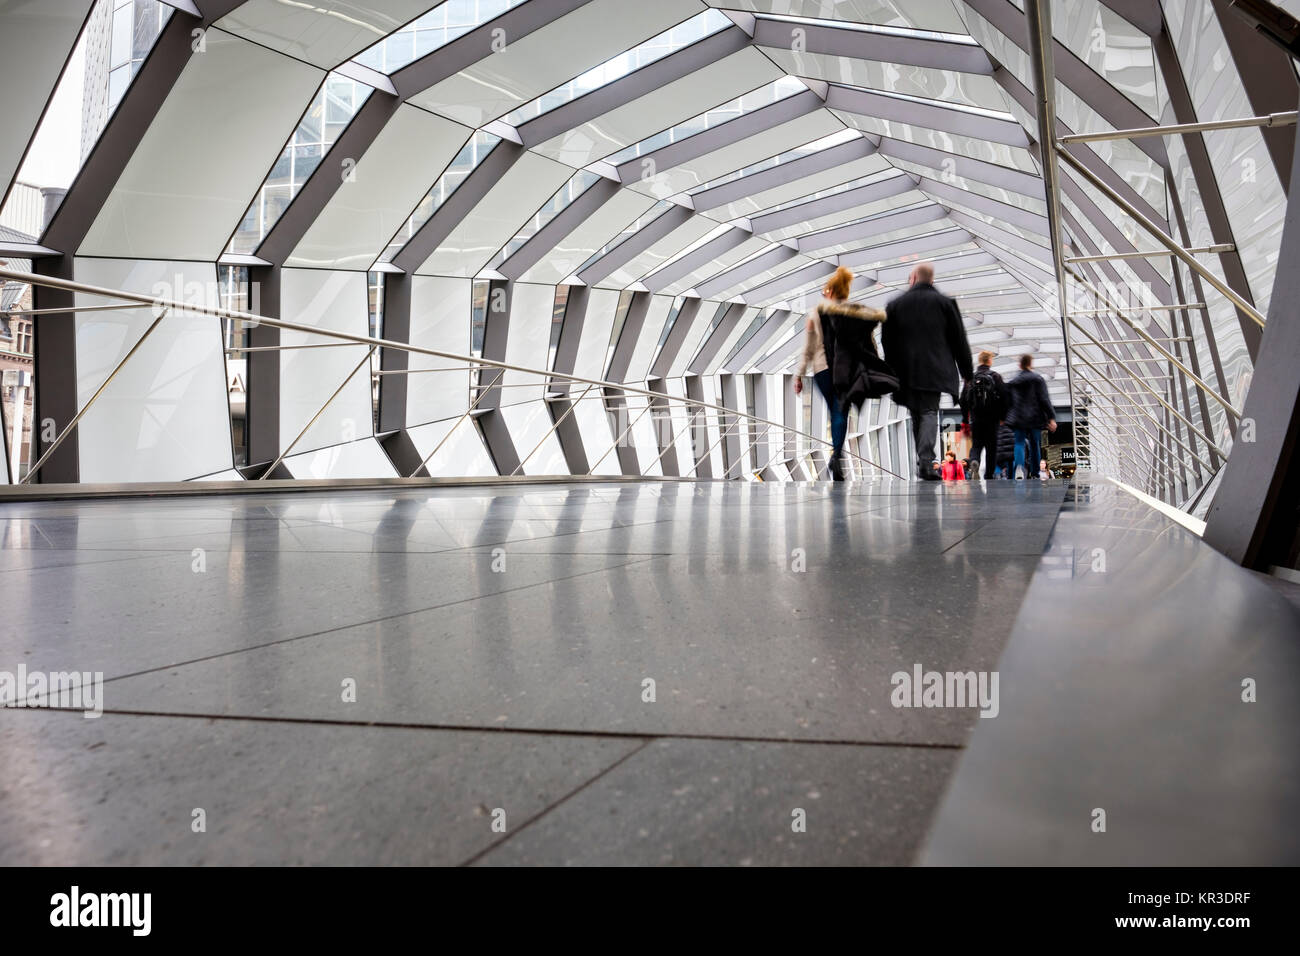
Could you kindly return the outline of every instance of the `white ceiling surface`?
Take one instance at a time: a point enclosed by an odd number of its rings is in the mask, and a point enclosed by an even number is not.
[[[467,124],[479,127],[657,34],[705,9],[697,0],[656,0],[652,3],[630,3],[625,0],[595,0],[517,40],[504,33],[504,44],[474,65],[416,95],[411,102]]]
[[[820,109],[733,143],[728,144],[697,159],[691,160],[635,182],[629,187],[660,198],[666,198],[679,192],[695,189],[718,177],[750,165],[766,158],[814,141],[844,128],[828,110]]]
[[[764,52],[788,74],[874,90],[892,92],[914,97],[958,103],[983,108],[999,99],[999,87],[990,76],[817,53],[765,47]]]
[[[426,0],[313,0],[309,3],[296,0],[248,0],[216,23],[217,27],[325,69],[332,69],[381,40],[388,34],[427,11],[432,4]]]
[[[572,168],[532,153],[526,153],[504,174],[416,271],[420,274],[472,277],[479,273],[499,250],[505,246],[532,214],[572,176]]]
[[[748,92],[780,78],[784,74],[764,54],[750,46],[670,83],[652,90],[624,105],[539,145],[536,151],[576,166],[583,166],[710,109],[735,99]]]
[[[321,70],[213,28],[205,33],[205,51],[191,58],[121,174],[80,248],[80,255],[216,261],[325,75]]]
[[[629,190],[621,190],[613,198],[603,204],[555,245],[549,253],[521,276],[519,281],[528,282],[559,283],[571,275],[612,237],[655,205],[654,199]]]
[[[285,265],[302,267],[365,270],[374,263],[442,172],[473,133],[471,129],[410,105],[401,107],[354,166],[339,169],[342,184],[307,231]]]

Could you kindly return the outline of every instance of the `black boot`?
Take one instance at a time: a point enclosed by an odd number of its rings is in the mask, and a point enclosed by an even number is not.
[[[842,456],[838,454],[834,454],[830,459],[829,464],[829,470],[834,481],[845,481]]]

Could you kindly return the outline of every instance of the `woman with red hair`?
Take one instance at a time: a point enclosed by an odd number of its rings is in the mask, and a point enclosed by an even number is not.
[[[832,478],[837,481],[843,480],[842,450],[847,434],[849,401],[840,401],[833,376],[834,356],[836,342],[835,323],[843,319],[880,322],[885,318],[885,312],[848,301],[854,274],[846,267],[840,265],[829,279],[823,291],[823,298],[805,317],[805,341],[801,359],[794,381],[796,395],[802,392],[804,375],[811,369],[814,381],[826,402],[831,422],[832,454],[829,465]],[[874,353],[874,340],[870,346]]]

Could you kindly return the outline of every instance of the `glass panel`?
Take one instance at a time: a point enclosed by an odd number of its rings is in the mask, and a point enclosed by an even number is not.
[[[449,0],[356,56],[355,61],[383,73],[390,74],[508,11],[527,0]]]
[[[937,40],[974,45],[975,41],[965,33],[944,32],[897,25],[871,24],[802,16],[767,13],[758,18],[785,22],[800,23],[861,32],[867,32],[895,36]]]
[[[710,9],[612,58],[503,117],[503,121],[513,126],[517,126],[594,90],[614,82],[631,73],[732,25],[732,21],[719,11]]]
[[[611,251],[624,241],[647,226],[674,205],[666,200],[661,200],[647,212],[639,217],[604,246],[593,254],[573,272],[579,273]]]
[[[381,255],[380,262],[390,262],[456,189],[485,158],[495,145],[501,141],[499,136],[479,130],[463,147],[428,193],[420,202],[405,226],[401,229]]]
[[[771,104],[805,91],[807,87],[797,79],[787,76],[759,88],[627,147],[607,157],[606,162],[616,165],[684,139]]]
[[[355,114],[373,90],[369,87],[337,74],[330,74],[303,115],[291,140],[275,163],[228,245],[228,252],[235,254],[250,254],[254,252]]]
[[[594,173],[583,170],[577,173],[540,208],[527,223],[492,260],[491,267],[495,268],[520,248],[532,237],[594,184],[602,178]]]
[[[123,7],[114,11],[112,23],[110,45],[110,66],[114,68],[130,64],[134,35],[133,10],[129,7]]]
[[[707,182],[691,190],[692,194],[743,178],[747,176],[821,151],[846,142],[861,138],[861,133],[852,129],[845,129],[825,137],[765,159]]]

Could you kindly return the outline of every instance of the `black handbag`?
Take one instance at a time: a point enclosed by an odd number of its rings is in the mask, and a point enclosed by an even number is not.
[[[900,386],[900,380],[890,365],[877,355],[868,352],[864,357],[864,365],[862,376],[865,380],[864,385],[864,397],[869,398],[878,398],[897,391]]]

